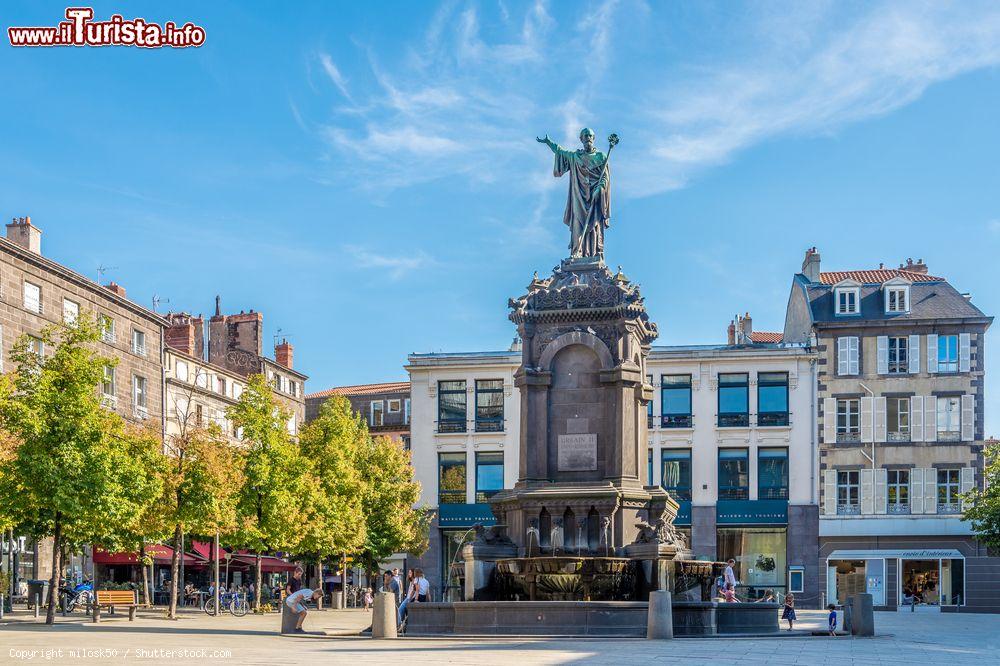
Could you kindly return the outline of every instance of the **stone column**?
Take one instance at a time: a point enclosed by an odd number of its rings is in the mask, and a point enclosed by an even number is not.
[[[653,591],[649,595],[649,601],[647,627],[647,639],[673,639],[672,603],[670,591]]]

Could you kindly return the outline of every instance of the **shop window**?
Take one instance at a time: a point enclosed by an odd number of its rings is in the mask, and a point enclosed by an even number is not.
[[[661,375],[661,425],[665,428],[692,428],[692,396],[691,375]]]
[[[466,382],[462,380],[438,381],[438,432],[466,432],[466,404],[467,400],[466,391]]]
[[[718,393],[718,427],[745,427],[749,425],[748,397],[748,373],[734,373],[732,374],[720,374],[718,380],[719,384]]]
[[[439,453],[439,491],[438,496],[439,505],[448,504],[466,504],[466,453]]]
[[[841,515],[849,515],[860,514],[860,472],[856,470],[837,471],[837,513]]]
[[[748,499],[749,495],[748,449],[719,449],[718,471],[719,499]]]
[[[475,380],[476,415],[475,426],[477,432],[498,432],[503,431],[504,407],[504,392],[502,379]]]
[[[754,601],[765,595],[768,590],[773,591],[777,599],[781,599],[785,593],[787,576],[786,557],[787,529],[783,527],[736,527],[734,528],[718,528],[717,533],[717,553],[719,561],[725,561],[731,558],[737,562],[734,571],[737,581],[737,596],[742,601]]]
[[[661,486],[678,501],[691,501],[691,450],[687,449],[683,450],[663,449],[661,453]]]
[[[902,470],[887,470],[887,512],[890,514],[910,514],[909,493],[909,489],[910,475],[909,470],[904,469]]]
[[[758,426],[787,426],[789,422],[788,401],[788,373],[780,372],[766,372],[758,374],[758,413],[757,422]]]
[[[476,503],[485,503],[504,487],[504,453],[500,452],[476,452]]]
[[[788,448],[759,448],[758,453],[758,499],[788,499],[789,472],[788,467]]]
[[[463,600],[462,580],[464,579],[464,562],[459,554],[464,545],[471,542],[475,537],[473,530],[462,529],[458,530],[441,530],[442,549],[441,570],[441,580],[445,581],[440,597],[442,601],[451,602]],[[432,589],[431,597],[436,600],[438,598]]]

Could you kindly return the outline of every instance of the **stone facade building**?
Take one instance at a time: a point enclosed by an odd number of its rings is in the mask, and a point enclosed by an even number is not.
[[[357,385],[338,387],[306,395],[306,423],[317,417],[321,405],[332,396],[341,395],[348,399],[354,412],[361,414],[366,420],[370,432],[377,436],[386,436],[402,442],[408,451],[410,447],[410,382],[391,382],[385,383]]]
[[[830,601],[843,602],[847,595],[868,591],[878,606],[891,609],[910,604],[915,596],[927,609],[1000,611],[996,582],[1000,569],[1000,559],[990,557],[961,518],[961,494],[983,483],[985,333],[992,321],[944,278],[930,274],[925,263],[909,261],[898,268],[821,272],[819,252],[808,251],[800,273],[794,276],[787,311],[784,340],[814,343],[818,353],[817,424],[821,481],[819,531],[822,588]]]
[[[166,321],[163,317],[127,299],[125,288],[114,283],[103,286],[43,256],[41,250],[41,230],[25,217],[15,219],[7,227],[7,237],[0,240],[0,344],[0,370],[7,371],[8,355],[15,341],[22,335],[37,336],[45,326],[65,324],[88,314],[99,319],[102,330],[99,352],[119,361],[114,368],[109,367],[101,389],[105,405],[131,420],[152,422],[162,429],[164,396],[162,373],[163,333]],[[51,541],[45,541],[36,544],[27,539],[20,539],[19,578],[48,578],[51,570]],[[46,352],[39,340],[36,347],[41,354]]]

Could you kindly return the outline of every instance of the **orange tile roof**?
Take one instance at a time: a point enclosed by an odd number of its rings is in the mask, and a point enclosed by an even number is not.
[[[914,282],[922,282],[943,281],[945,278],[910,271],[895,269],[871,269],[869,270],[860,270],[825,272],[820,272],[820,283],[828,285],[834,285],[846,279],[852,279],[864,284],[879,284],[896,277],[902,277]]]
[[[322,391],[306,395],[306,398],[311,398],[328,397],[334,395],[370,395],[382,393],[401,392],[406,392],[410,390],[410,382],[391,382],[387,383],[368,384],[337,387]]]
[[[751,341],[755,343],[781,343],[783,336],[783,332],[759,331],[753,331],[751,334]]]

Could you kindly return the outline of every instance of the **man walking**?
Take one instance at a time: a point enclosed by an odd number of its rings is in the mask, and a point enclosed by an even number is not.
[[[735,594],[736,580],[733,568],[735,564],[735,560],[730,558],[727,563],[724,573],[724,588],[723,592],[726,602],[735,602],[736,600]]]

